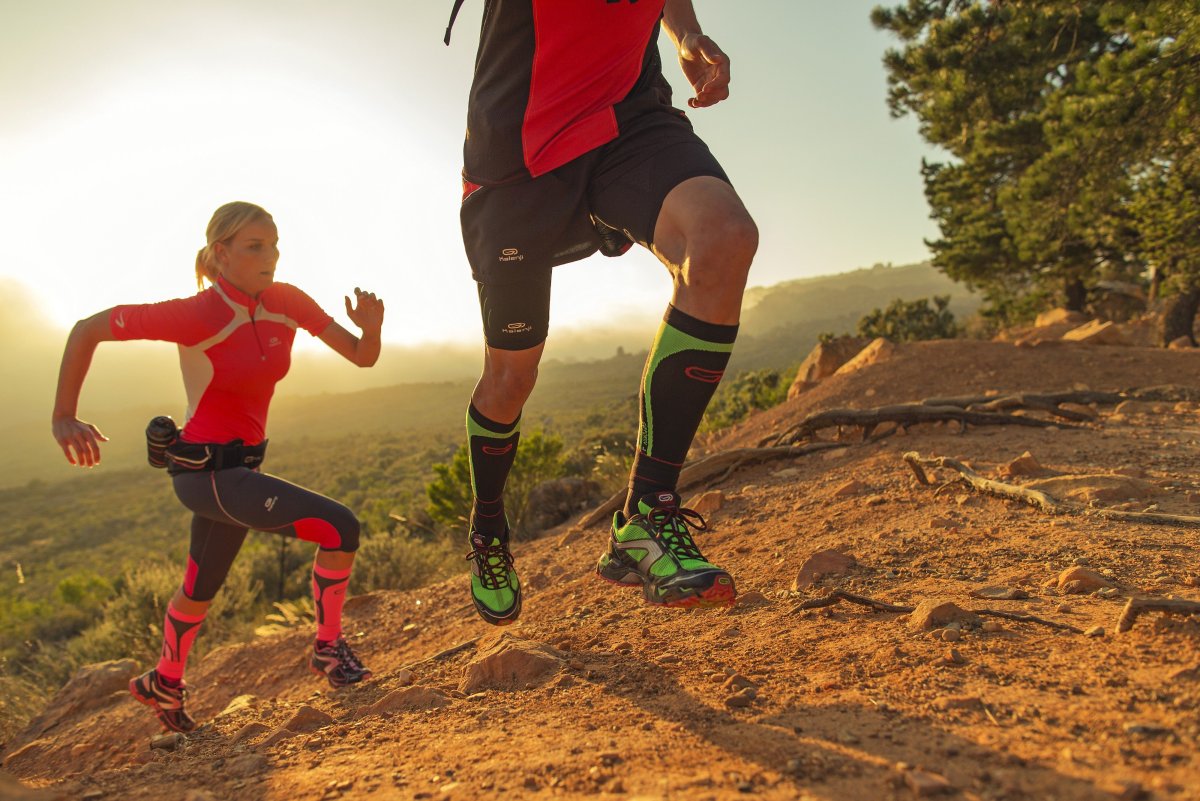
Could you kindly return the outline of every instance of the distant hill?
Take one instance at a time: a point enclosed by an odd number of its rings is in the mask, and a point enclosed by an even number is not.
[[[270,424],[271,436],[280,442],[305,437],[316,440],[357,432],[421,432],[456,437],[466,403],[481,364],[481,346],[446,344],[409,348],[387,345],[377,367],[362,371],[335,356],[304,351],[295,353],[292,372],[279,386]],[[956,315],[971,313],[979,302],[927,263],[895,267],[885,264],[837,275],[795,280],[747,291],[740,338],[729,371],[788,367],[800,361],[823,331],[851,332],[862,315],[893,300],[950,294]],[[165,412],[182,418],[185,401],[174,347],[161,343],[106,343],[98,350],[81,403],[81,415],[98,425],[111,438],[103,457],[112,468],[134,467],[143,461],[142,431],[148,418]],[[33,479],[53,480],[76,477],[52,443],[48,424],[58,360],[66,333],[33,316],[0,330],[5,342],[30,342],[29,347],[0,353],[0,370],[13,378],[0,387],[5,417],[0,434],[11,451],[22,456],[0,464],[0,487],[18,486]],[[527,414],[529,421],[589,408],[635,394],[644,352],[658,323],[653,316],[639,323],[610,328],[552,330],[539,383]]]

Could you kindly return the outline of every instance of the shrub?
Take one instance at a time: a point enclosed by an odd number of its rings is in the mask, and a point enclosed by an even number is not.
[[[883,337],[895,342],[903,342],[956,337],[958,330],[953,313],[948,310],[950,295],[933,297],[933,308],[928,298],[906,301],[897,298],[885,309],[876,309],[860,319],[857,329],[860,336],[872,338]]]
[[[721,384],[709,405],[701,426],[701,431],[711,431],[727,427],[740,421],[753,412],[770,408],[786,400],[789,383],[778,370],[765,369],[740,373],[731,380]]]

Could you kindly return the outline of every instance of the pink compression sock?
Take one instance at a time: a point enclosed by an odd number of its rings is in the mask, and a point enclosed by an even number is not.
[[[159,675],[177,681],[182,679],[190,650],[198,633],[200,625],[205,618],[207,612],[196,615],[181,612],[174,607],[173,603],[169,603],[163,625],[163,644],[159,662],[156,668]]]
[[[341,620],[344,601],[352,569],[333,570],[314,564],[312,584],[316,615],[317,631],[317,639],[324,642],[336,641],[341,634]]]

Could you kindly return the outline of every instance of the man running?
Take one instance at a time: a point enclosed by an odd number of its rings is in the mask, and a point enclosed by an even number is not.
[[[516,621],[521,608],[521,585],[513,565],[502,492],[516,453],[521,411],[534,386],[548,328],[552,268],[599,252],[616,257],[636,243],[654,252],[672,274],[674,289],[642,375],[637,447],[624,509],[614,515],[609,546],[596,568],[603,579],[641,588],[648,603],[674,607],[732,605],[736,592],[730,574],[706,560],[690,536],[689,524],[702,529],[702,518],[681,506],[676,490],[679,473],[705,409],[722,376],[736,336],[743,290],[758,241],[757,228],[721,167],[680,110],[673,108],[657,47],[660,26],[675,44],[683,71],[694,92],[689,107],[707,108],[729,97],[729,59],[701,29],[690,0],[487,0],[468,112],[461,219],[465,247],[478,288],[486,343],[484,368],[466,415],[474,500],[469,529],[472,600],[483,619],[498,626]]]

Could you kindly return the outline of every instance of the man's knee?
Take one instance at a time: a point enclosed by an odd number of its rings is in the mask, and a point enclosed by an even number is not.
[[[507,399],[518,400],[523,404],[535,387],[538,375],[538,364],[525,359],[513,360],[502,358],[490,358],[486,361],[484,372],[480,383],[490,395],[497,395]]]
[[[745,286],[749,270],[758,247],[759,235],[757,226],[744,208],[738,204],[719,214],[706,215],[694,229],[687,244],[683,280],[694,288],[702,287],[718,291],[725,289],[740,290]]]

